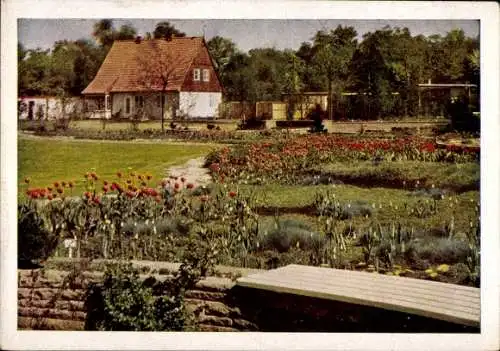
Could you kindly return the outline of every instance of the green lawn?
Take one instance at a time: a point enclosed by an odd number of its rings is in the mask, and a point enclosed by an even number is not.
[[[376,185],[377,181],[382,183],[395,181],[401,187],[400,181],[405,181],[408,187],[413,187],[418,180],[420,186],[431,187],[456,189],[465,188],[469,190],[479,189],[480,173],[480,164],[475,162],[459,164],[451,163],[425,162],[411,161],[389,162],[383,162],[377,165],[370,161],[353,161],[349,162],[337,162],[319,166],[316,169],[327,173],[334,178],[344,179],[348,182],[356,183],[360,182],[362,183],[369,182]]]
[[[390,223],[394,221],[404,223],[409,226],[420,227],[443,227],[453,216],[457,229],[464,230],[468,227],[470,219],[475,217],[474,209],[479,200],[479,191],[470,191],[459,194],[451,194],[438,201],[438,213],[424,218],[419,218],[409,214],[409,210],[405,208],[405,204],[410,208],[414,208],[419,200],[433,202],[432,198],[425,196],[414,196],[412,191],[401,189],[375,188],[365,188],[349,185],[284,186],[274,185],[267,185],[263,186],[241,186],[240,191],[248,194],[252,193],[256,200],[258,206],[275,207],[282,210],[286,214],[287,208],[305,206],[313,204],[316,194],[330,190],[334,193],[337,199],[343,204],[354,203],[361,201],[373,209],[372,216],[368,219],[360,217],[353,218],[353,223],[361,225],[374,221],[381,223]],[[293,214],[292,217],[304,217],[299,214]]]
[[[203,156],[213,149],[214,145],[151,143],[116,142],[64,141],[53,139],[43,139],[37,140],[18,138],[18,180],[25,188],[23,180],[26,176],[32,179],[30,187],[42,187],[50,185],[55,181],[75,181],[76,185],[74,192],[77,193],[83,190],[84,174],[93,170],[103,179],[115,180],[117,171],[127,172],[129,167],[136,172],[150,173],[156,179],[160,179],[165,176],[167,167],[183,163],[192,158]]]

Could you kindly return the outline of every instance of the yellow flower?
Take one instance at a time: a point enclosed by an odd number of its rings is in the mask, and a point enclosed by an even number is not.
[[[449,270],[449,265],[445,264],[441,264],[441,265],[437,267],[437,271],[440,272],[448,272]]]
[[[429,269],[425,270],[425,273],[430,275],[431,274],[435,271],[431,268],[427,268]]]
[[[433,278],[437,277],[438,273],[437,275],[437,272],[434,272],[430,274],[430,277]]]

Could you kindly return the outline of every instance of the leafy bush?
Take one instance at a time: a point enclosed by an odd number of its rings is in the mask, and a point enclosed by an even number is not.
[[[24,263],[28,263],[34,261],[42,261],[48,258],[55,250],[59,241],[59,236],[48,230],[45,222],[41,216],[34,207],[27,204],[18,206],[18,263],[21,267]]]
[[[87,311],[85,330],[116,331],[182,331],[186,323],[183,295],[154,297],[151,284],[146,284],[141,280],[137,271],[130,265],[110,265],[106,270],[103,282],[90,285],[87,292],[85,304]]]
[[[474,115],[468,101],[467,97],[461,97],[456,101],[452,101],[447,107],[447,113],[451,119],[451,125],[454,130],[470,132],[477,133],[480,131],[480,119]]]

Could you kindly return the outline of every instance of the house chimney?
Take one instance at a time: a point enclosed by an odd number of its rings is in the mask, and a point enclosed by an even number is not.
[[[141,36],[137,36],[135,39],[135,43],[138,44],[140,44],[142,40],[142,37]]]

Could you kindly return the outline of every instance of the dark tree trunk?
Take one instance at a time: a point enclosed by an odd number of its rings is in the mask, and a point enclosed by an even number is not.
[[[164,93],[163,89],[160,95],[161,111],[161,126],[162,134],[164,131],[164,114],[165,104]]]

